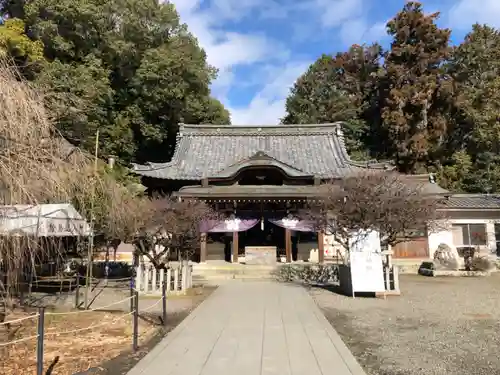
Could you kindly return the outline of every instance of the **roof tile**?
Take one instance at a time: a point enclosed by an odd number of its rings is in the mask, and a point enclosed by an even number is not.
[[[444,209],[500,209],[500,196],[495,195],[463,194],[455,194],[457,195],[452,195],[443,200],[441,204]]]

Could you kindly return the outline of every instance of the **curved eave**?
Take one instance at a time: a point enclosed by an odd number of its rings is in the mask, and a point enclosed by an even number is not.
[[[158,163],[149,163],[145,165],[137,164],[132,162],[132,173],[144,177],[149,177],[159,179],[176,180],[178,179],[174,171],[172,171],[173,163],[169,162],[164,164]],[[187,180],[197,180],[200,178],[190,178]]]
[[[173,195],[183,198],[206,198],[210,199],[225,198],[312,198],[317,197],[320,192],[320,186],[296,186],[290,185],[274,186],[270,185],[266,186],[236,185],[229,186],[211,186],[207,187],[197,186],[187,186],[182,188]]]

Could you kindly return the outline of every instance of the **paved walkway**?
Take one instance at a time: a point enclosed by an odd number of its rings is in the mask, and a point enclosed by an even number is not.
[[[176,328],[166,337],[131,370],[127,375],[328,375],[365,375],[365,373],[306,291],[301,287],[268,282],[249,282],[235,281],[221,286]]]

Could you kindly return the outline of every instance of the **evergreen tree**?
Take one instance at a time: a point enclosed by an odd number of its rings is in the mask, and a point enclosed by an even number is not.
[[[308,71],[297,80],[286,102],[286,109],[287,113],[282,122],[286,124],[301,123],[325,123],[339,121],[345,122],[346,126],[344,130],[347,148],[353,158],[364,159],[372,151],[368,142],[370,131],[368,124],[369,117],[373,117],[372,103],[368,100],[374,85],[374,78],[379,67],[379,59],[381,55],[381,47],[376,44],[369,47],[354,45],[346,53],[339,53],[334,56],[324,55],[309,67]]]
[[[439,13],[426,15],[420,3],[410,1],[388,24],[388,32],[393,38],[391,46],[385,57],[384,74],[381,78],[382,108],[383,125],[388,135],[388,146],[401,172],[414,173],[423,170],[433,163],[446,137],[449,119],[442,109],[450,105],[451,81],[447,75],[443,66],[449,57],[451,50],[449,44],[450,30],[439,28],[435,22]]]
[[[100,152],[102,156],[115,155],[123,162],[168,161],[173,152],[179,123],[230,123],[229,113],[220,102],[211,96],[210,85],[218,72],[207,63],[206,55],[194,37],[181,22],[173,4],[154,0],[34,0],[27,2],[20,0],[8,0],[0,3],[3,14],[22,18],[26,38],[41,47],[46,61],[41,72],[32,77],[45,91],[49,111],[62,134],[75,145],[93,150],[96,132],[100,132]],[[34,55],[27,49],[23,56]],[[3,39],[0,26],[0,48]]]

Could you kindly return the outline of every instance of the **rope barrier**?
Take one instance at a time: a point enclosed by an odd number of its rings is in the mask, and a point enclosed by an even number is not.
[[[65,335],[73,333],[76,333],[88,330],[90,330],[97,327],[111,325],[115,324],[117,322],[122,320],[128,316],[129,316],[136,312],[135,311],[125,314],[119,318],[118,318],[111,322],[107,322],[88,326],[83,328],[73,330],[58,332],[51,332],[49,331],[44,333],[44,337],[50,336]]]
[[[136,309],[132,311],[124,314],[120,317],[110,322],[108,322],[93,324],[87,327],[64,331],[56,331],[56,332],[49,330],[44,332],[44,337],[51,336],[67,335],[90,330],[100,327],[105,326],[113,325],[122,320],[136,313]],[[57,313],[58,312],[46,312],[45,315],[66,315],[84,313],[101,310],[124,302],[132,299],[135,296],[131,296],[108,305],[88,310]],[[38,333],[37,335],[25,337],[7,342],[0,343],[0,347],[4,347],[39,338]],[[2,323],[0,325],[10,324],[30,319],[36,318],[40,315],[37,312],[36,314]],[[141,310],[141,312],[149,311],[163,301],[165,297],[162,296],[153,304],[144,309]]]
[[[163,297],[160,298],[152,305],[148,307],[141,310],[139,311],[141,312],[148,311],[152,309],[152,308],[156,306],[161,302],[163,301]]]
[[[0,326],[6,325],[19,322],[26,320],[37,318],[39,315],[37,312],[36,314],[25,317],[12,320],[0,323]]]
[[[104,281],[130,281],[131,277],[117,278],[98,278],[90,277],[91,280]],[[79,278],[81,279],[85,279],[90,278],[86,276],[80,275]]]
[[[71,282],[66,280],[62,281],[54,281],[52,282],[48,280],[35,281],[31,283],[23,282],[17,284],[21,285],[31,286],[31,288],[40,289],[44,288],[61,289],[65,290],[69,287],[75,288],[78,284],[74,278]],[[121,278],[119,279],[92,279],[91,284],[89,284],[93,287],[97,286],[101,283],[106,282],[109,284],[102,286],[109,289],[116,289],[123,288],[125,285],[113,285],[119,283],[130,282],[130,278]],[[80,284],[80,288],[84,288],[85,285]]]
[[[54,315],[52,316],[61,315],[69,315],[86,313],[96,311],[103,310],[107,308],[130,300],[135,297],[133,296],[129,296],[119,301],[103,306],[102,306],[87,310],[76,311],[62,312],[46,312],[45,315]]]
[[[44,333],[44,337],[51,336],[65,335],[73,333],[84,332],[82,331],[90,330],[97,327],[113,325],[131,315],[135,313],[135,309],[134,311],[127,313],[116,319],[110,322],[101,323],[97,324],[91,325],[87,327],[71,330],[59,332],[54,332],[48,331]],[[38,334],[33,336],[31,336],[7,342],[0,343],[0,347],[3,347],[16,344],[38,338]]]
[[[38,338],[38,335],[34,335],[36,336],[31,336],[23,338],[20,339],[7,342],[4,342],[0,343],[0,347],[3,347],[16,344],[34,339]]]

